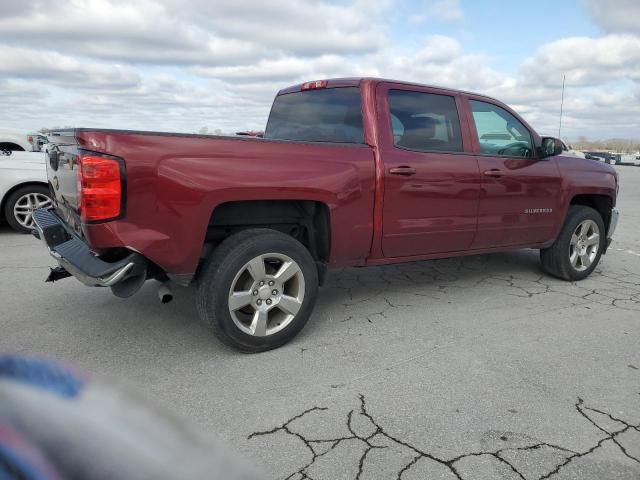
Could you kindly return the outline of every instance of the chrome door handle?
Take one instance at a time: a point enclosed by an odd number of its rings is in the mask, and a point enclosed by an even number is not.
[[[415,168],[408,166],[401,166],[399,167],[395,167],[388,170],[390,174],[396,175],[409,176],[417,174]]]
[[[492,169],[485,171],[482,173],[486,176],[497,177],[501,177],[505,175],[504,171],[503,171],[499,169]]]

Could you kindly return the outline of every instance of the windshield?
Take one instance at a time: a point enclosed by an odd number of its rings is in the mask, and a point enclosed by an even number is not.
[[[360,91],[358,87],[337,88],[310,90],[285,94],[276,96],[267,125],[264,137],[270,139],[274,139],[317,142],[363,143],[363,134]]]

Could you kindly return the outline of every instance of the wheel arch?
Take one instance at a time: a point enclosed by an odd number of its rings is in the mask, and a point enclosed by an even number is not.
[[[331,215],[329,205],[323,202],[315,200],[277,200],[270,199],[266,200],[235,200],[221,203],[215,206],[209,218],[201,257],[206,259],[214,248],[228,237],[240,231],[252,228],[268,228],[282,232],[300,241],[309,251],[321,270],[321,274],[329,260],[331,251]]]
[[[569,205],[579,205],[591,207],[599,213],[604,223],[606,233],[608,233],[609,223],[611,215],[611,210],[613,206],[613,199],[611,196],[604,194],[595,194],[590,193],[586,194],[576,194],[571,199]]]
[[[14,151],[27,151],[24,147],[24,146],[19,144],[14,141],[6,140],[0,140],[0,150],[2,149]]]

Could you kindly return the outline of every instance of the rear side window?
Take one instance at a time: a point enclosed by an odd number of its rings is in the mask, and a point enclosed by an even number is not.
[[[267,125],[264,137],[272,139],[318,142],[363,143],[363,133],[360,88],[356,87],[337,88],[310,90],[280,95],[275,99]]]
[[[452,96],[400,90],[390,90],[388,96],[394,144],[398,147],[421,151],[464,152],[458,113],[455,100]]]

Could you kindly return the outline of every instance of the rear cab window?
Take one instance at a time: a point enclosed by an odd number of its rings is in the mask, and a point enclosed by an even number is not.
[[[353,143],[361,145],[364,141],[360,87],[336,87],[334,88],[308,90],[278,95],[274,101],[265,132],[264,138],[271,139],[313,142]]]
[[[464,152],[459,117],[454,96],[393,89],[388,92],[388,97],[394,145],[401,148],[426,152]]]

